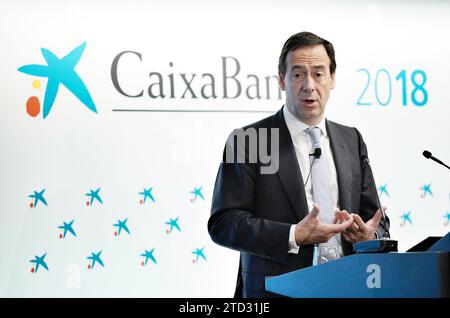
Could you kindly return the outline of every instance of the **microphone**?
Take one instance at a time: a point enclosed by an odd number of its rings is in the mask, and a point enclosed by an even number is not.
[[[432,153],[426,150],[424,151],[423,152],[423,156],[428,159],[430,159],[448,168],[449,170],[450,168],[450,167],[445,164],[440,160],[433,156]]]
[[[312,170],[312,166],[315,160],[320,158],[321,154],[321,148],[315,148],[313,153],[309,154],[309,156],[314,156],[314,158],[311,162],[309,172],[305,184],[304,182],[304,187],[305,187],[310,177]]]
[[[319,159],[321,155],[321,148],[315,148],[314,151],[314,153],[308,155],[313,156],[317,159]]]
[[[389,231],[386,227],[381,239],[377,239],[354,243],[353,248],[356,253],[375,253],[398,252],[398,242],[395,240],[391,240]],[[376,186],[375,181],[369,160],[367,155],[363,154],[360,158],[362,162],[367,165],[369,171],[373,181]],[[382,208],[377,189],[375,189],[378,206],[382,214],[382,219],[385,226],[386,226],[386,215],[383,208]]]

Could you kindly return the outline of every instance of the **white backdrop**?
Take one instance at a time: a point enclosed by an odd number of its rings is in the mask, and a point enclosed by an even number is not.
[[[210,239],[206,229],[215,177],[226,138],[231,130],[263,118],[283,106],[273,80],[269,100],[264,89],[266,76],[276,75],[278,56],[284,41],[293,33],[308,30],[331,41],[335,45],[337,62],[337,83],[327,107],[327,118],[359,128],[365,138],[378,186],[384,186],[390,196],[380,192],[383,204],[388,206],[392,234],[403,251],[428,236],[447,234],[450,193],[449,172],[421,156],[422,151],[428,149],[446,162],[450,162],[448,81],[450,48],[446,40],[450,27],[450,5],[444,2],[364,1],[228,1],[2,1],[0,5],[1,72],[0,165],[0,296],[13,297],[90,297],[227,297],[233,295],[239,253],[216,246]],[[41,113],[48,78],[26,75],[17,69],[26,64],[46,64],[40,48],[47,48],[60,59],[85,41],[86,47],[75,69],[89,91],[99,113],[91,111],[61,84],[50,114],[44,119]],[[224,98],[223,63],[225,58],[229,76],[237,72],[235,59],[239,61],[240,69],[236,77],[242,85],[242,93],[237,98]],[[119,93],[111,80],[111,67],[114,57],[124,51],[140,52],[142,61],[134,54],[125,54],[119,63],[117,74],[120,85],[129,94],[143,93],[142,97],[130,98]],[[159,80],[150,72],[162,74],[165,98],[148,96],[148,87]],[[27,114],[26,104],[30,95],[40,99],[41,111],[35,118]],[[212,81],[208,73],[214,77],[217,98],[202,98],[200,89]],[[69,233],[61,239],[59,226],[72,220],[76,237]],[[88,191],[98,189],[103,203],[86,204]],[[30,195],[43,190],[47,206],[40,202],[32,208]],[[115,234],[117,221],[126,219],[130,233]],[[100,251],[104,267],[96,263],[93,269],[87,257]],[[44,253],[48,271],[29,262]],[[142,205],[140,192],[151,187],[155,203],[149,199]],[[156,261],[142,266],[144,250],[152,250]],[[187,91],[180,73],[190,80],[194,72],[192,86],[196,99]],[[246,92],[255,97],[255,78],[255,74],[261,85],[261,98],[248,98]],[[177,218],[180,229],[167,233],[169,220]],[[227,88],[230,97],[236,93],[236,82],[230,79]],[[174,112],[113,111],[118,110],[178,110]],[[206,260],[191,253],[202,248]],[[200,187],[204,200],[190,192]],[[175,85],[171,99],[170,73]],[[431,195],[420,189],[430,184]],[[211,95],[211,85],[204,88],[205,95]],[[179,110],[202,110],[206,112],[183,112]],[[408,214],[410,222],[401,217]],[[231,112],[249,110],[261,112]]]

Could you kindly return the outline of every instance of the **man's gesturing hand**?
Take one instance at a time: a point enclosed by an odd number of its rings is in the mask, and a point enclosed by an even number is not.
[[[382,216],[380,209],[378,209],[374,216],[369,220],[365,223],[358,214],[350,214],[346,211],[341,211],[337,210],[335,213],[336,217],[335,221],[337,224],[347,222],[350,218],[354,218],[354,223],[343,232],[342,233],[342,237],[346,240],[351,243],[374,239],[375,237],[375,232],[381,220]],[[384,206],[382,210],[387,210]]]
[[[344,231],[354,223],[354,219],[353,215],[349,215],[348,219],[339,223],[331,224],[324,223],[319,220],[318,217],[320,210],[319,206],[315,203],[311,212],[296,225],[295,232],[295,240],[298,245],[304,245],[318,243],[322,243],[326,242],[335,235]]]

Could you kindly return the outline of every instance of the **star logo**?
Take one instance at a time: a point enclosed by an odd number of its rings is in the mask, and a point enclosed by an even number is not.
[[[380,195],[381,198],[383,195],[384,194],[388,196],[389,197],[390,197],[389,193],[387,189],[387,183],[383,185],[379,185],[381,186],[378,188]]]
[[[34,193],[29,195],[30,198],[34,199],[34,202],[32,202],[29,204],[30,208],[34,208],[36,207],[38,202],[40,201],[41,202],[45,205],[48,206],[48,205],[43,195],[46,189],[43,189],[43,190],[39,192],[35,191],[33,191]]]
[[[427,195],[428,193],[431,196],[433,196],[433,194],[431,190],[431,184],[428,184],[424,185],[419,189],[423,191],[423,195],[422,193],[421,198],[425,198]]]
[[[195,196],[189,201],[194,202],[195,202],[198,196],[199,197],[203,200],[204,200],[204,198],[201,191],[202,191],[203,186],[199,187],[201,188],[195,188],[194,186],[194,190],[193,190],[189,192]]]
[[[154,248],[150,250],[151,251],[145,250],[144,253],[140,254],[140,256],[145,257],[145,261],[143,261],[141,262],[141,266],[146,266],[148,262],[149,259],[156,264],[157,264],[157,262],[153,254],[153,253],[155,249]]]
[[[192,252],[192,254],[196,255],[196,259],[193,259],[192,261],[193,263],[197,263],[200,257],[204,259],[206,262],[206,258],[203,251],[204,249],[204,247],[203,247],[200,249],[196,248],[195,251]]]
[[[35,264],[35,267],[31,268],[31,272],[33,273],[37,273],[37,272],[40,267],[41,266],[47,270],[48,271],[49,269],[44,259],[46,257],[47,253],[46,253],[41,256],[40,257],[36,255],[35,258],[36,259],[30,260],[30,262]]]
[[[128,218],[126,218],[126,219],[122,221],[118,220],[116,224],[113,224],[113,226],[118,228],[118,230],[114,232],[114,235],[119,237],[122,230],[122,229],[129,234],[130,234],[130,232],[126,224],[126,223],[128,220]]]
[[[403,213],[400,217],[402,219],[402,223],[399,225],[404,226],[407,222],[412,225],[412,221],[410,215],[411,215],[411,211]]]
[[[176,228],[180,233],[181,231],[181,230],[177,222],[178,222],[179,217],[175,218],[177,219],[172,219],[171,217],[169,221],[164,224],[166,224],[170,226],[170,229],[167,229],[166,232],[168,234],[172,232],[173,228]]]
[[[94,191],[91,189],[90,188],[90,192],[85,194],[86,196],[90,197],[90,201],[87,201],[86,204],[88,206],[92,206],[92,205],[95,199],[96,200],[101,204],[103,204],[102,200],[99,194],[99,192],[101,188],[98,188],[98,189]]]
[[[61,83],[90,110],[97,113],[97,110],[89,92],[83,81],[74,69],[79,61],[86,46],[86,42],[84,42],[61,59],[57,57],[54,53],[47,49],[41,47],[41,52],[47,64],[48,65],[31,64],[20,67],[17,71],[30,75],[47,78],[47,83],[43,106],[43,118],[45,119],[49,114],[55,101]],[[30,116],[35,117],[40,113],[40,100],[35,96],[31,96],[27,102],[27,111]],[[37,89],[41,86],[39,81],[35,80],[32,87]]]
[[[62,233],[60,233],[59,238],[62,239],[66,237],[67,232],[71,233],[75,238],[76,236],[76,234],[72,226],[74,222],[74,220],[72,220],[72,221],[68,223],[64,222],[63,221],[63,225],[59,226],[58,225],[58,229],[60,229],[64,232]]]
[[[99,251],[98,253],[91,252],[91,256],[88,256],[87,259],[93,261],[89,264],[88,265],[88,269],[93,269],[96,263],[99,263],[103,268],[104,266],[104,264],[100,256],[102,252],[103,251]]]
[[[140,200],[140,204],[145,204],[147,198],[148,198],[154,202],[155,202],[155,200],[151,192],[153,187],[148,188],[150,189],[146,189],[144,188],[142,192],[139,192],[140,195],[143,195],[143,199]]]
[[[447,211],[445,215],[443,216],[445,219],[444,225],[447,226],[449,224],[450,220],[450,212]]]

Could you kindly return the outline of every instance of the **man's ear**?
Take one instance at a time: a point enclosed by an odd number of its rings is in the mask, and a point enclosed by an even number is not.
[[[284,75],[279,72],[278,74],[278,78],[279,86],[282,91],[285,91],[285,75]]]
[[[331,76],[331,81],[332,79],[331,85],[331,89],[334,89],[336,84],[335,78],[335,74],[337,73],[333,73]]]

